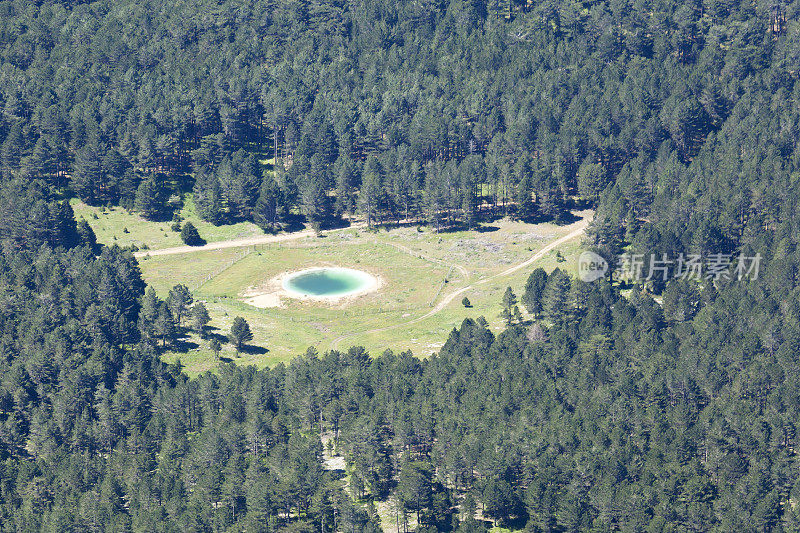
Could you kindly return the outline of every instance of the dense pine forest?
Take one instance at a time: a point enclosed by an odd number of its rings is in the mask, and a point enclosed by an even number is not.
[[[800,3],[700,0],[527,1],[234,0],[155,2],[144,0],[0,2],[0,531],[205,531],[368,532],[381,530],[373,500],[387,499],[400,530],[478,532],[494,523],[527,531],[800,531],[800,469],[795,452],[800,414],[800,252],[800,147]],[[622,252],[762,254],[759,278],[621,284],[610,276],[592,284],[536,269],[525,287],[513,287],[535,320],[493,334],[484,321],[465,320],[436,355],[423,360],[409,353],[368,354],[361,348],[321,353],[299,347],[296,361],[264,370],[226,364],[193,380],[159,358],[164,345],[181,327],[186,308],[147,289],[131,251],[99,244],[86,221],[76,222],[69,200],[76,197],[91,205],[120,205],[149,219],[166,220],[191,196],[202,218],[217,225],[249,219],[268,231],[291,229],[300,221],[321,229],[358,217],[371,225],[410,220],[433,228],[472,227],[492,217],[567,220],[575,207],[596,208],[588,243],[610,260]],[[348,461],[347,483],[323,465],[323,434]]]

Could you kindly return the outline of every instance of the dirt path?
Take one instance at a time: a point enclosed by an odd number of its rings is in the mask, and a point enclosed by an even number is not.
[[[237,239],[215,242],[200,246],[181,246],[161,249],[159,250],[146,250],[137,252],[133,255],[138,258],[148,256],[157,256],[183,254],[187,253],[205,251],[251,246],[289,241],[315,236],[315,232],[311,230],[305,230],[297,232],[285,234],[273,235],[262,235]],[[365,227],[365,224],[355,224],[346,228],[331,230],[324,233],[340,231]]]
[[[567,234],[550,243],[535,253],[527,260],[498,273],[461,288],[447,295],[435,306],[429,312],[408,321],[384,327],[343,335],[333,340],[330,345],[330,349],[335,349],[342,341],[355,336],[382,332],[415,324],[433,316],[440,312],[451,303],[454,299],[476,287],[506,276],[529,266],[562,244],[583,235],[590,221],[588,217],[574,224],[575,228]]]

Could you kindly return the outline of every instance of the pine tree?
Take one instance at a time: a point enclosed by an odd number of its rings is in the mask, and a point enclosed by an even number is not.
[[[50,234],[51,232],[50,242],[52,246],[62,246],[66,248],[71,248],[81,243],[81,237],[78,232],[73,209],[69,202],[65,200],[60,202],[51,202],[49,206]]]
[[[238,316],[234,318],[229,335],[229,340],[235,347],[238,353],[247,342],[253,339],[253,335],[247,322],[244,318]]]
[[[274,231],[278,229],[280,223],[286,214],[287,210],[285,194],[275,179],[271,176],[267,174],[262,181],[258,200],[256,203],[253,214],[253,222],[265,231]]]
[[[402,465],[398,478],[397,488],[398,496],[403,503],[405,508],[416,512],[418,521],[420,520],[420,516],[426,509],[430,507],[432,500],[432,468],[430,464],[426,462],[416,461],[409,461]]]
[[[371,227],[378,217],[379,197],[382,184],[381,169],[379,161],[374,155],[370,155],[365,163],[362,178],[361,188],[359,192],[359,201],[360,209],[367,221],[368,226]]]
[[[136,193],[134,207],[143,217],[149,220],[157,220],[162,219],[166,209],[166,192],[160,180],[154,175],[150,175],[147,179],[142,182],[139,186]]]
[[[254,155],[240,149],[224,159],[217,170],[216,174],[222,195],[227,203],[228,216],[237,220],[252,218],[252,213],[259,195],[259,186],[261,182],[261,168]],[[215,194],[212,188],[211,195]]]
[[[219,181],[215,174],[206,170],[200,170],[196,176],[195,183],[193,189],[193,198],[198,214],[202,219],[215,224],[220,224],[224,218],[222,193]]]
[[[548,278],[547,283],[543,295],[543,310],[544,314],[552,319],[560,319],[567,310],[567,301],[571,286],[570,277],[559,269],[555,269]]]
[[[176,331],[173,316],[165,302],[161,302],[159,307],[158,314],[154,322],[153,328],[154,334],[162,341],[162,347],[165,347],[176,339]]]
[[[356,165],[348,155],[342,154],[337,159],[334,165],[334,173],[336,181],[336,199],[334,208],[337,215],[341,216],[345,214],[352,215],[355,209],[355,203]]]
[[[222,348],[220,341],[216,337],[211,339],[209,343],[209,347],[217,360],[219,361],[220,357],[220,353]]]
[[[89,224],[85,219],[81,218],[77,223],[77,231],[81,243],[89,246],[94,253],[98,253],[99,249],[96,236],[93,230]]]
[[[49,135],[40,135],[30,155],[22,160],[22,168],[25,176],[29,178],[44,178],[50,183],[55,184],[54,176],[57,170],[58,162],[56,158],[59,155],[57,149],[51,143]]]
[[[182,284],[177,284],[170,291],[166,301],[168,307],[171,312],[178,327],[182,327],[182,321],[193,301],[193,297],[188,288]]]
[[[209,314],[205,306],[202,302],[198,302],[191,308],[192,326],[193,330],[203,339],[205,336],[205,329],[211,319]]]
[[[326,165],[319,154],[315,154],[312,158],[309,174],[300,184],[299,188],[300,196],[300,204],[301,210],[312,227],[318,232],[329,215],[328,203],[326,193],[326,185],[328,170]]]
[[[507,288],[502,298],[502,308],[501,317],[506,321],[506,325],[509,326],[515,321],[515,314],[514,309],[516,306],[517,298],[510,286]],[[519,311],[517,308],[517,314]]]
[[[71,187],[84,202],[90,205],[98,205],[108,202],[113,195],[108,191],[102,164],[102,158],[99,148],[92,143],[83,147],[76,155],[72,170]]]
[[[523,317],[521,312],[519,308],[519,306],[515,305],[513,309],[512,316],[515,323],[520,324],[523,322]]]
[[[202,246],[205,242],[200,235],[197,229],[192,223],[187,221],[183,226],[180,233],[181,240],[186,244],[190,246]]]
[[[507,287],[502,298],[502,305],[504,309],[511,309],[517,302],[517,298],[513,291],[511,287]]]
[[[525,290],[521,299],[521,302],[533,317],[538,317],[542,311],[542,299],[545,287],[547,283],[547,273],[541,268],[537,268],[531,274],[526,281]]]
[[[160,300],[157,296],[155,291],[152,287],[148,287],[143,297],[140,309],[138,326],[141,337],[145,341],[152,341],[155,337],[155,323],[159,313]]]
[[[0,149],[0,161],[2,174],[8,178],[12,177],[19,168],[24,148],[24,140],[22,128],[22,122],[17,122],[10,128]]]
[[[518,499],[509,483],[502,479],[496,479],[494,478],[489,480],[483,491],[484,512],[495,519],[495,525],[497,525],[497,520],[505,520],[511,515],[515,513],[519,504]]]
[[[601,165],[587,158],[580,166],[577,173],[578,191],[582,197],[595,202],[597,201],[605,185],[605,171]]]

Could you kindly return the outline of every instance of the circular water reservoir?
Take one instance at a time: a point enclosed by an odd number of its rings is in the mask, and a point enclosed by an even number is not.
[[[283,288],[292,295],[296,296],[316,298],[339,298],[369,291],[377,287],[377,280],[370,274],[354,269],[334,267],[322,267],[305,270],[288,275],[283,282]]]

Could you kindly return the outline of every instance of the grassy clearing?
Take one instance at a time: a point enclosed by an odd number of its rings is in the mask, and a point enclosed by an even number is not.
[[[179,283],[184,284],[194,292],[201,289],[208,277],[217,275],[229,267],[232,263],[242,260],[247,253],[252,253],[251,248],[228,248],[194,253],[159,256],[147,256],[139,259],[140,266],[149,285],[155,288],[160,296],[165,297],[171,287]]]
[[[266,245],[257,249],[231,249],[143,259],[141,265],[146,280],[164,297],[175,283],[183,283],[193,289],[196,299],[204,301],[212,317],[212,326],[227,334],[234,316],[242,316],[249,322],[254,334],[253,346],[267,346],[270,351],[263,353],[226,354],[238,363],[265,366],[288,360],[311,346],[320,346],[325,340],[345,334],[354,329],[369,329],[400,320],[411,309],[427,309],[432,296],[428,286],[433,279],[443,280],[450,268],[412,257],[390,246],[360,238],[347,239],[346,235],[323,239],[308,239],[292,244]],[[297,270],[321,264],[348,266],[368,271],[383,280],[385,291],[368,295],[351,302],[334,306],[321,303],[284,299],[284,308],[259,309],[241,302],[241,295],[250,288],[268,284],[271,279],[286,271]],[[179,356],[190,374],[214,366],[213,357],[198,339],[192,338],[208,355],[204,358]],[[208,272],[219,272],[213,279],[201,285]]]
[[[153,250],[183,245],[178,232],[171,231],[171,221],[157,222],[147,221],[138,215],[119,207],[110,208],[89,206],[77,200],[72,200],[72,206],[77,219],[84,218],[89,222],[99,241],[105,244],[117,244],[123,247],[134,245],[140,248],[146,246]],[[215,242],[264,234],[256,225],[248,222],[219,226],[215,226],[199,218],[196,213],[191,194],[187,194],[180,214],[184,221],[191,221],[202,237],[208,242]]]
[[[230,346],[223,347],[222,359],[264,367],[289,360],[312,346],[322,352],[335,345],[339,350],[359,344],[376,354],[387,348],[397,351],[410,350],[423,357],[439,349],[451,330],[467,318],[485,317],[497,332],[504,327],[499,315],[501,293],[510,285],[520,296],[526,279],[535,266],[567,268],[574,273],[580,240],[571,241],[548,254],[532,266],[486,283],[473,284],[492,277],[525,260],[552,241],[572,231],[575,227],[550,224],[529,224],[504,220],[486,225],[481,232],[432,233],[412,226],[372,232],[360,228],[329,232],[322,238],[311,237],[264,245],[140,258],[140,264],[145,280],[164,298],[172,286],[182,282],[192,290],[197,300],[205,301],[219,334],[226,334],[235,315],[246,318],[254,334],[253,349],[237,355]],[[269,289],[271,280],[285,272],[321,265],[342,266],[365,270],[379,277],[383,284],[379,291],[344,303],[331,304],[283,298],[280,308],[259,309],[244,303],[244,295],[257,288]],[[148,246],[157,249],[181,245],[179,234],[170,230],[170,222],[149,222],[120,208],[111,209],[95,208],[74,202],[75,216],[86,218],[103,244]],[[190,195],[180,215],[194,223],[209,243],[262,234],[256,226],[248,223],[215,227],[197,218]],[[216,367],[217,362],[205,341],[192,336],[186,340],[181,353],[166,354],[168,361],[180,358],[190,376]],[[432,317],[406,324],[428,313],[445,296],[467,286],[471,288]],[[473,306],[464,309],[461,296],[467,296]],[[392,324],[392,329],[376,331]]]
[[[237,354],[227,345],[221,355],[226,360],[263,367],[287,361],[312,346],[322,353],[336,343],[338,350],[361,344],[373,354],[388,348],[397,351],[408,349],[423,357],[439,349],[451,330],[468,317],[484,316],[498,332],[503,328],[500,312],[500,298],[506,287],[511,286],[520,296],[527,276],[537,266],[574,270],[579,249],[579,238],[567,243],[546,255],[533,266],[473,287],[476,282],[498,274],[523,261],[550,242],[572,231],[575,227],[546,224],[532,225],[502,220],[485,232],[459,232],[436,234],[411,228],[403,228],[373,232],[358,229],[330,232],[323,238],[312,237],[246,248],[235,248],[144,258],[140,262],[144,277],[163,297],[176,283],[184,283],[193,290],[196,300],[204,300],[212,317],[211,326],[226,335],[235,316],[242,316],[249,322],[254,334],[253,346],[264,347]],[[365,270],[379,277],[383,283],[379,291],[344,303],[331,304],[283,298],[281,308],[258,309],[243,302],[244,294],[256,288],[270,289],[271,280],[282,273],[320,265],[343,266]],[[166,354],[169,361],[180,358],[189,376],[214,368],[218,364],[205,342],[193,337],[186,340],[189,352]],[[460,295],[435,315],[410,325],[405,323],[427,314],[444,296],[467,286],[472,288],[465,293],[473,307],[463,308]],[[375,331],[388,325],[398,325],[392,329]]]
[[[580,241],[572,241],[560,248],[564,261],[558,261],[556,251],[549,253],[533,267],[520,270],[512,274],[475,287],[465,293],[471,304],[471,308],[464,308],[461,296],[455,299],[437,315],[410,325],[373,333],[367,333],[349,338],[343,346],[362,345],[374,354],[388,347],[395,351],[409,350],[418,355],[428,355],[438,350],[443,344],[454,327],[458,327],[466,318],[476,319],[481,316],[485,317],[494,331],[499,333],[506,327],[500,316],[501,309],[500,300],[506,288],[510,285],[519,298],[522,294],[526,280],[533,268],[540,266],[551,272],[556,266],[573,274],[577,267],[577,257],[580,252]],[[525,315],[524,307],[520,306]]]
[[[528,255],[554,239],[566,233],[564,227],[547,224],[534,225],[506,220],[485,226],[482,232],[462,231],[438,234],[425,231],[421,232],[414,228],[404,228],[379,232],[376,237],[385,242],[396,243],[433,259],[463,266],[479,279],[499,272],[522,261]]]

